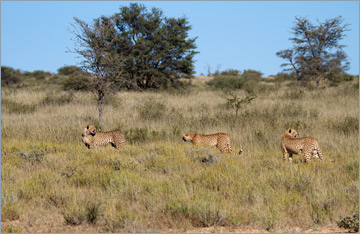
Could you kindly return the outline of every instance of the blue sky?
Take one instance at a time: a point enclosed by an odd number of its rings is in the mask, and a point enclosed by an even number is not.
[[[346,37],[340,42],[347,46],[345,50],[350,60],[350,69],[347,73],[359,75],[359,1],[210,1],[142,1],[148,8],[155,7],[162,9],[166,17],[179,17],[186,16],[192,28],[189,34],[191,38],[198,37],[196,41],[197,49],[200,53],[195,56],[195,70],[197,75],[202,73],[206,74],[206,66],[209,65],[213,71],[220,65],[220,70],[231,69],[252,69],[262,72],[264,76],[273,75],[281,71],[280,65],[285,61],[276,56],[276,51],[291,48],[292,44],[288,38],[292,37],[291,29],[294,25],[296,16],[306,17],[315,24],[319,21],[323,22],[327,19],[342,16],[345,23],[350,24],[351,31],[346,32]],[[90,22],[90,21],[103,15],[109,16],[119,12],[119,6],[128,6],[130,1],[1,1],[1,64],[25,71],[41,70],[55,72],[61,67],[67,65],[79,65],[80,59],[76,54],[65,52],[74,47],[74,35],[70,32],[74,17]]]

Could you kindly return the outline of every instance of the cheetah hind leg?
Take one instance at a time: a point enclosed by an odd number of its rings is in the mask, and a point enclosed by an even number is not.
[[[318,149],[314,149],[312,152],[313,157],[316,158],[320,158],[318,159],[323,160],[323,156],[321,151],[320,148]]]
[[[289,153],[289,158],[288,159],[291,164],[293,159],[292,156],[294,155]]]
[[[308,152],[304,153],[304,155],[305,163],[309,163],[310,161],[310,157],[311,159],[312,152]]]
[[[319,158],[319,155],[317,150],[315,148],[312,152],[313,159],[314,158]]]

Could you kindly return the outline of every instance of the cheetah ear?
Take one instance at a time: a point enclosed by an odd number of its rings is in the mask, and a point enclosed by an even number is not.
[[[87,129],[89,129],[89,125],[87,125]]]
[[[292,129],[290,127],[289,132],[290,134]]]

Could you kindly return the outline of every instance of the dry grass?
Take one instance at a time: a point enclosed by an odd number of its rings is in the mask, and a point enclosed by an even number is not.
[[[218,226],[259,228],[263,230],[282,232],[297,226],[304,230],[324,225],[332,225],[342,218],[358,211],[359,205],[359,159],[359,102],[358,89],[349,84],[318,90],[299,90],[288,87],[285,82],[281,87],[262,90],[253,102],[240,111],[239,119],[235,122],[235,111],[225,107],[224,93],[195,88],[183,93],[125,92],[110,96],[105,110],[103,130],[121,130],[129,142],[124,149],[102,148],[90,151],[82,144],[80,134],[84,126],[90,123],[97,124],[97,112],[94,97],[89,93],[77,93],[69,98],[65,92],[22,90],[14,92],[2,90],[1,142],[2,164],[1,174],[2,182],[2,231],[9,232],[15,231],[30,232],[40,229],[46,232],[135,232],[186,231],[194,228]],[[325,157],[324,161],[313,160],[310,164],[302,164],[297,156],[293,164],[283,163],[279,144],[282,135],[287,127],[294,127],[301,136],[312,136],[319,140]],[[235,151],[243,148],[244,152],[240,158],[222,154],[215,149],[198,147],[182,142],[181,134],[188,131],[204,133],[227,132],[232,136]],[[16,112],[12,109],[13,102],[37,106],[33,112],[24,111],[22,106],[16,106]],[[237,91],[238,96],[245,95],[244,91]]]

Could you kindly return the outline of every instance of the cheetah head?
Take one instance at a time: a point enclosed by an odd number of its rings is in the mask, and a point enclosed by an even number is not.
[[[183,136],[183,140],[186,142],[187,141],[192,141],[193,135],[195,134],[189,133],[185,133]]]
[[[88,125],[86,128],[91,135],[94,136],[96,134],[96,130],[95,126],[91,125]]]
[[[295,138],[299,136],[296,130],[289,128],[285,133],[285,134],[291,136],[289,137]]]

